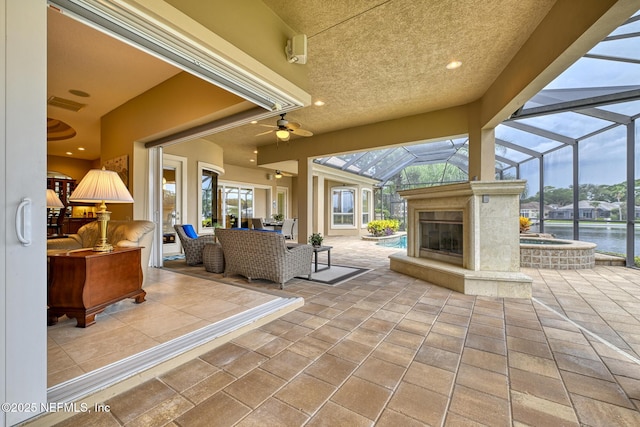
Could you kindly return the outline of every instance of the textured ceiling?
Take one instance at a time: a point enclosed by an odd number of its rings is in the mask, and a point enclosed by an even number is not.
[[[310,0],[302,2],[283,0],[263,0],[267,5],[296,32],[306,34],[308,38],[308,68],[310,85],[308,89],[314,100],[323,100],[326,104],[322,107],[311,106],[290,113],[286,116],[316,134],[397,118],[468,103],[479,98],[493,82],[554,4],[556,0],[478,0],[456,1],[439,0],[343,1]],[[259,130],[245,126],[206,138],[223,145],[228,140],[236,144],[257,146],[274,143],[274,135],[255,137]],[[224,160],[239,164],[246,163],[249,150]],[[462,68],[448,71],[444,66],[454,59],[463,61]],[[301,138],[293,137],[290,144]],[[271,124],[273,120],[261,122]]]
[[[308,63],[303,66],[308,68],[310,86],[306,88],[313,98],[327,103],[322,107],[311,106],[288,113],[287,118],[318,134],[468,103],[477,99],[484,93],[554,4],[556,0],[432,0],[426,1],[404,0],[375,1],[355,0],[345,1],[309,0],[305,1],[263,0],[292,30],[308,35]],[[178,72],[176,69],[77,23],[58,22],[62,16],[50,17],[49,30],[49,94],[90,103],[82,112],[88,127],[91,120],[94,136],[99,117],[123,102]],[[266,128],[254,125],[245,126],[206,137],[225,148],[225,163],[248,166],[256,147],[274,142],[276,137],[272,134],[255,137]],[[62,111],[54,117],[68,123],[78,131],[78,137],[85,134],[78,129],[79,112],[74,116]],[[81,89],[93,94],[88,102],[66,93],[69,89]],[[445,65],[453,59],[461,60],[464,64],[458,70],[446,70]],[[63,148],[50,145],[50,154],[62,154]],[[50,116],[61,108],[49,107]],[[294,136],[289,143],[295,143],[303,138]],[[260,123],[273,125],[274,118]],[[97,56],[95,46],[100,46]]]

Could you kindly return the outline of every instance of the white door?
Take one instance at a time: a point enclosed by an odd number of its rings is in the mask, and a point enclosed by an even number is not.
[[[46,1],[0,0],[0,87],[0,174],[4,179],[0,180],[0,288],[0,379],[0,401],[16,404],[15,410],[0,411],[0,427],[16,424],[39,413],[41,404],[47,401],[46,300],[46,215],[45,200],[46,178],[46,45]],[[28,402],[35,404],[27,409],[16,405]]]
[[[167,154],[163,154],[163,169],[162,186],[163,190],[162,205],[162,215],[161,213],[163,236],[163,255],[171,255],[180,253],[181,247],[178,236],[175,231],[174,225],[183,223],[187,219],[186,206],[186,158]]]

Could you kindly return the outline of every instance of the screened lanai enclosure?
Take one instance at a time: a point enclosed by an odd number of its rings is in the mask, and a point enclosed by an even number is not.
[[[523,179],[528,183],[521,197],[521,215],[531,219],[533,231],[549,233],[561,238],[594,242],[599,252],[624,255],[628,266],[633,266],[635,255],[640,253],[640,132],[637,121],[640,116],[640,13],[638,12],[596,46],[495,129],[496,145],[496,180]],[[466,138],[432,142],[420,142],[400,147],[319,158],[314,162],[378,180],[375,202],[376,218],[395,218],[405,223],[405,204],[396,192],[405,189],[468,181],[468,142]]]

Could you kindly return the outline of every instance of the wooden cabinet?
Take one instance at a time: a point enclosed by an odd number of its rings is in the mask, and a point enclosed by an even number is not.
[[[48,313],[48,325],[56,324],[59,317],[65,314],[69,317],[77,319],[77,327],[86,327],[95,323],[95,316],[111,304],[127,298],[134,298],[136,303],[144,303],[146,292],[142,289],[143,275],[141,264],[141,248],[116,248],[111,252],[95,252],[90,249],[49,254]]]

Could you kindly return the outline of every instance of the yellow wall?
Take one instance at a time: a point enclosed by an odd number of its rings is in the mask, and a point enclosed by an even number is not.
[[[135,155],[144,156],[144,150],[134,150],[135,143],[161,133],[180,128],[186,124],[200,121],[214,113],[226,108],[244,103],[242,99],[211,84],[185,73],[181,73],[131,100],[104,116],[101,122],[101,157],[103,161],[124,155],[129,155],[129,187],[136,205],[146,205],[146,181],[147,177],[145,173],[137,173],[136,168],[147,159],[136,159]],[[134,217],[134,207],[130,205],[112,205],[112,219],[125,219]],[[140,212],[136,209],[136,220]]]
[[[287,40],[297,33],[289,27],[270,9],[261,0],[245,0],[232,2],[225,0],[165,0],[166,2],[198,22],[269,68],[301,88],[306,88],[308,80],[307,74],[307,68],[288,63],[286,59],[285,48]]]
[[[47,158],[47,172],[56,172],[63,175],[69,176],[79,182],[90,169],[99,167],[99,162],[95,161],[85,160],[66,157],[54,156],[49,155]]]

